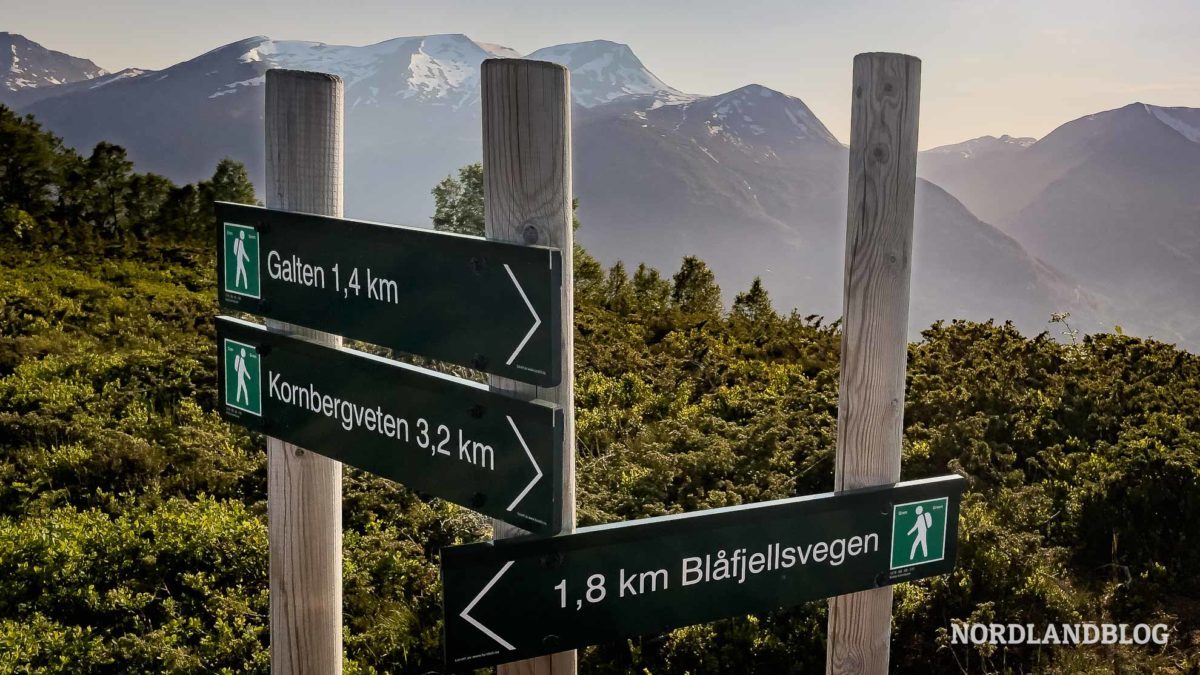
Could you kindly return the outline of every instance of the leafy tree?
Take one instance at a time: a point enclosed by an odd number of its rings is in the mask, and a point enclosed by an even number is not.
[[[15,223],[18,211],[36,223],[47,223],[53,216],[57,192],[62,184],[64,160],[74,159],[73,154],[64,149],[60,139],[42,130],[39,124],[30,116],[21,117],[0,104],[0,218],[4,212],[9,214],[10,224]],[[27,232],[30,224],[27,220],[25,225]]]
[[[242,164],[226,158],[218,164],[211,179],[193,185],[177,186],[162,176],[136,173],[123,147],[101,141],[86,159],[62,145],[61,140],[45,131],[30,117],[20,117],[0,105],[0,232],[26,244],[87,252],[106,244],[144,245],[151,237],[166,236],[181,240],[207,241],[213,234],[213,200],[256,204],[254,189]]]
[[[122,147],[106,142],[98,143],[85,163],[84,172],[89,207],[84,218],[89,218],[95,231],[105,238],[111,240],[119,240],[127,224],[127,205],[130,200],[133,165]]]
[[[162,232],[161,217],[174,186],[167,178],[154,174],[136,174],[130,179],[127,202],[125,209],[128,221],[127,229],[138,241],[144,241],[153,235]]]
[[[253,185],[249,178],[246,168],[243,164],[227,157],[219,162],[211,179],[204,184],[207,201],[220,201],[253,205],[258,203]]]
[[[449,175],[432,190],[435,202],[435,211],[433,217],[433,223],[436,230],[481,236],[485,234],[483,172],[482,163],[475,163],[460,168],[457,179]]]
[[[635,309],[635,300],[632,283],[627,273],[623,262],[617,261],[609,270],[604,289],[604,306],[619,315],[627,315]]]

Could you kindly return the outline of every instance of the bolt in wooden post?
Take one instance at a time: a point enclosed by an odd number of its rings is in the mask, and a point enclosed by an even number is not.
[[[317,673],[339,675],[342,671],[342,570],[341,566],[342,464],[273,438],[268,438],[268,523],[270,562],[270,641],[272,673],[286,674]],[[337,75],[270,69],[266,74],[266,203],[267,207],[341,217],[343,209],[343,82]],[[331,346],[341,346],[341,337],[268,320],[270,331],[309,337]]]
[[[492,240],[553,247],[561,249],[564,269],[561,302],[561,384],[553,388],[540,388],[493,375],[489,381],[494,389],[528,395],[559,404],[564,410],[563,483],[561,487],[564,531],[574,531],[575,515],[573,380],[573,245],[570,82],[568,69],[556,64],[520,59],[492,59],[482,65],[483,156],[486,236]],[[500,675],[573,675],[576,670],[576,652],[569,651],[499,666]],[[524,534],[523,530],[496,521],[494,527],[496,539]]]
[[[920,59],[901,54],[867,53],[854,58],[840,386],[835,471],[835,491],[899,481],[903,421],[911,256],[914,210],[920,82]],[[892,592],[891,586],[829,599],[827,673],[855,673],[882,674],[888,673]]]

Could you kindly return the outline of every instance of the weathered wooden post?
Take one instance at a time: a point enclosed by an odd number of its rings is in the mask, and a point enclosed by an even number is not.
[[[483,163],[486,237],[500,241],[556,247],[562,251],[563,279],[561,302],[561,384],[552,388],[541,388],[492,375],[490,385],[497,390],[529,395],[561,405],[564,424],[562,496],[564,532],[575,530],[575,447],[573,405],[573,262],[570,71],[558,64],[520,59],[492,59],[482,64]],[[576,672],[576,652],[567,651],[500,666],[500,674],[570,675]],[[523,535],[523,530],[495,521],[495,538]]]
[[[270,562],[270,639],[272,672],[338,674],[342,672],[342,570],[341,566],[342,470],[340,463],[273,438],[268,438],[268,510]],[[272,69],[266,73],[266,203],[267,207],[341,217],[343,209],[343,82],[337,75]],[[268,319],[270,331],[309,337],[331,346],[340,346],[342,338]]]
[[[840,388],[834,489],[843,490],[899,481],[903,417],[919,108],[920,60],[903,54],[867,53],[854,58]],[[892,589],[890,586],[832,598],[829,602],[827,673],[882,673],[888,672]]]

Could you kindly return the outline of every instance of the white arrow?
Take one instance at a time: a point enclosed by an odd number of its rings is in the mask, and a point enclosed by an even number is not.
[[[500,570],[484,587],[467,606],[460,614],[461,617],[511,652],[515,647],[503,639],[494,632],[469,615],[469,613],[482,598],[492,587],[507,571],[516,561],[508,561]]]
[[[543,477],[543,473],[540,468],[514,422],[510,416],[505,416],[509,423],[535,470],[537,474],[516,497],[506,510],[511,512],[516,505],[520,502],[539,480]]]
[[[504,264],[505,269],[533,317],[534,321],[532,326],[505,363],[510,366],[540,325],[541,319],[535,310],[508,264]]]

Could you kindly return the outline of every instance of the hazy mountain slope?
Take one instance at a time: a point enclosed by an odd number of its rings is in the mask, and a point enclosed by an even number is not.
[[[25,93],[24,102],[28,103],[33,99],[26,92],[57,85],[93,79],[108,73],[91,61],[49,49],[18,34],[0,31],[0,104],[15,106],[21,99],[21,95]]]
[[[1034,199],[1004,221],[1004,226],[1029,248],[1114,299],[1122,306],[1124,325],[1141,334],[1152,333],[1161,339],[1193,345],[1200,343],[1200,110],[1183,108],[1172,109],[1136,104],[1095,116],[1092,125],[1102,129],[1076,150],[1078,163],[1038,193]],[[1048,145],[1059,142],[1054,132],[1043,141]]]
[[[1116,320],[1130,330],[1189,345],[1200,345],[1200,109],[1166,108],[1137,103],[1070,121],[1029,147],[957,158],[938,149],[921,154],[921,174],[939,182],[971,208],[1015,236],[1031,252],[1111,299],[1118,310]]]
[[[1004,136],[986,136],[921,152],[918,159],[918,174],[945,188],[961,200],[979,217],[992,222],[1009,213],[1013,203],[1027,201],[1047,181],[1037,177],[1041,174],[1024,175],[1012,165],[1014,157],[1035,143],[1036,139]]]
[[[672,270],[682,255],[698,253],[715,268],[727,297],[747,287],[756,274],[763,277],[780,307],[793,307],[834,317],[841,314],[848,153],[800,101],[756,85],[688,104],[650,108],[636,97],[595,108],[579,115],[575,130],[576,192],[580,197],[581,241],[604,260],[644,261]],[[1076,284],[1028,255],[1016,241],[971,215],[956,199],[923,180],[918,187],[911,328],[914,332],[940,318],[1013,319],[1027,332],[1042,331],[1051,311],[1071,311],[1096,316],[1100,304]]]

